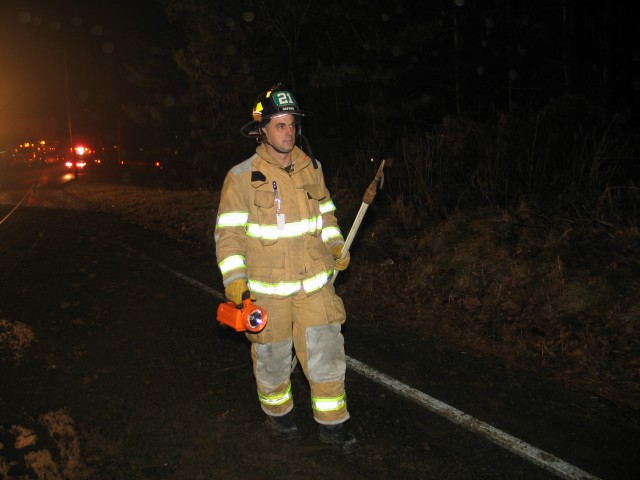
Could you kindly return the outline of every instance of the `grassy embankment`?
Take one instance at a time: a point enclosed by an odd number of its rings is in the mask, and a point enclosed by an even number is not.
[[[384,189],[378,194],[353,248],[353,259],[348,276],[343,276],[338,288],[351,309],[368,308],[371,327],[384,322],[550,378],[636,408],[640,406],[640,199],[637,139],[618,133],[614,125],[588,127],[565,117],[566,112],[550,109],[527,121],[504,118],[492,125],[457,120],[448,122],[435,131],[400,139],[395,158],[389,158]],[[94,205],[198,248],[212,248],[217,192],[179,191],[123,185],[99,185],[80,182],[67,186],[67,193],[91,200]],[[328,177],[344,231],[348,230],[366,186],[373,177],[376,165],[356,160]]]

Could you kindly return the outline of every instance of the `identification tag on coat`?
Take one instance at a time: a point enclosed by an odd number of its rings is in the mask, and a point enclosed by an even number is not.
[[[277,213],[276,216],[277,229],[280,230],[280,231],[285,230],[285,214],[279,213]]]

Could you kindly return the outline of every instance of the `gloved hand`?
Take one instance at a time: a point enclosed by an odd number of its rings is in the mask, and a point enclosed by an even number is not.
[[[243,301],[243,297],[246,299],[245,292],[249,292],[248,285],[246,279],[242,278],[241,279],[237,279],[228,284],[225,288],[225,295],[227,299],[233,302],[237,305],[241,305]]]
[[[336,271],[344,271],[348,266],[350,262],[350,252],[348,252],[344,258],[341,258],[342,255],[343,245],[339,244],[332,247],[331,252],[335,259],[336,259],[335,268]]]

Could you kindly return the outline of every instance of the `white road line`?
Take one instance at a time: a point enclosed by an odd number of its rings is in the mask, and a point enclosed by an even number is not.
[[[347,366],[354,371],[367,378],[442,417],[516,454],[538,466],[564,479],[571,480],[599,480],[598,478],[554,456],[475,418],[428,395],[378,371],[367,365],[347,356]],[[192,278],[134,249],[129,249],[139,256],[219,299],[226,299],[223,294]]]
[[[598,478],[558,458],[465,413],[422,392],[392,378],[350,357],[347,357],[347,364],[349,368],[392,391],[412,401],[436,414],[457,424],[522,457],[562,478],[570,480],[594,480]]]
[[[168,271],[174,275],[190,284],[195,286],[203,290],[213,296],[221,300],[226,300],[225,296],[221,293],[214,289],[182,273],[177,271],[166,265],[132,248],[127,248],[132,252],[149,262],[152,263],[161,268]]]
[[[21,205],[27,198],[30,194],[32,194],[34,189],[35,183],[27,190],[27,191],[23,197],[13,208],[5,217],[0,220],[0,225],[6,221]]]

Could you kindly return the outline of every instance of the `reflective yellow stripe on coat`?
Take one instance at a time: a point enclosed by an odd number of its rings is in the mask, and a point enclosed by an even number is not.
[[[246,234],[251,237],[262,238],[272,240],[283,238],[291,238],[314,232],[317,230],[322,230],[323,221],[321,216],[301,220],[297,222],[292,222],[286,223],[282,229],[275,225],[264,225],[253,223],[246,223]]]
[[[249,279],[248,284],[250,291],[271,296],[288,296],[294,294],[303,288],[305,292],[309,294],[322,288],[331,278],[333,274],[333,269],[303,280],[303,281],[270,283]]]

